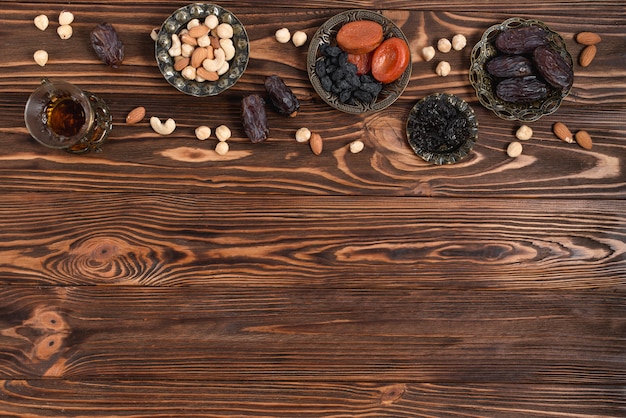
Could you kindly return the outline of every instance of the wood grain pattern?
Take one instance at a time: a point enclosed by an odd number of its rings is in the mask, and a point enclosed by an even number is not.
[[[626,37],[624,1],[422,1],[219,1],[245,24],[251,43],[251,60],[241,81],[218,97],[198,99],[174,91],[158,72],[149,32],[186,1],[4,1],[0,7],[0,224],[0,416],[9,418],[124,417],[563,417],[626,417]],[[501,120],[480,105],[468,81],[469,53],[485,29],[512,16],[538,18],[560,33],[575,61],[582,48],[573,38],[582,29],[602,35],[595,61],[585,69],[575,65],[575,85],[558,112],[532,123],[534,135],[516,160],[504,153],[520,123]],[[329,17],[350,7],[378,10],[398,24],[410,40],[413,76],[401,98],[386,110],[372,115],[346,115],[322,103],[307,79],[305,48],[276,44],[273,32],[282,26],[312,34]],[[114,129],[102,152],[81,156],[45,149],[30,138],[22,120],[25,102],[42,77],[67,80],[104,98],[113,113]],[[452,92],[472,104],[479,122],[479,139],[470,157],[458,165],[440,167],[428,165],[413,154],[405,139],[406,115],[417,100],[433,92]],[[298,96],[302,107],[296,119],[269,113],[270,140],[252,145],[242,131],[238,108],[243,94],[263,91],[263,79],[272,73],[281,76]],[[104,20],[115,25],[126,47],[124,66],[112,71],[98,60],[89,45],[89,31]],[[127,111],[142,104],[148,115],[176,119],[178,129],[168,138],[154,134],[146,120],[132,127],[124,123]],[[469,46],[426,63],[419,54],[422,47],[458,33],[466,34]],[[220,157],[214,151],[216,140],[196,141],[193,130],[200,124],[231,127],[230,153]],[[550,130],[557,120],[590,133],[595,143],[590,151],[559,141]],[[296,129],[310,126],[324,137],[324,151],[319,157],[293,139]],[[62,42],[56,34],[56,16],[66,8],[75,14],[74,37]],[[46,32],[37,31],[31,20],[42,12],[52,21]],[[43,69],[33,62],[33,51],[46,48],[51,58]],[[445,79],[434,74],[439,58],[450,62],[453,72]],[[365,151],[351,155],[347,145],[357,138],[365,143]]]

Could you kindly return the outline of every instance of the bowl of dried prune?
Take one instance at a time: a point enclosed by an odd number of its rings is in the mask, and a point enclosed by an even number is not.
[[[411,56],[407,38],[394,22],[377,12],[361,9],[354,9],[337,14],[321,25],[311,39],[307,57],[307,71],[312,85],[319,96],[330,106],[346,113],[359,114],[371,113],[385,109],[397,100],[408,85],[411,74]]]
[[[243,74],[249,61],[249,39],[243,24],[233,13],[216,4],[202,3],[194,3],[177,9],[164,21],[157,34],[155,44],[155,56],[160,71],[168,83],[183,93],[200,97],[216,95],[233,86]]]
[[[472,49],[469,75],[470,83],[474,88],[480,103],[499,117],[506,120],[534,121],[558,110],[562,101],[569,93],[573,84],[573,61],[561,36],[539,20],[514,17],[491,27],[485,31],[481,39]]]
[[[411,109],[407,120],[406,129],[407,138],[410,146],[416,154],[426,161],[439,165],[456,163],[467,157],[472,149],[478,137],[478,123],[474,112],[470,105],[462,99],[455,95],[444,93],[435,93],[421,99]]]

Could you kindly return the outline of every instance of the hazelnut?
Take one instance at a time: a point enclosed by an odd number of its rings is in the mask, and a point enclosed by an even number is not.
[[[224,142],[231,138],[231,130],[225,125],[221,125],[216,128],[215,133],[217,138],[220,142]]]
[[[355,154],[361,152],[364,148],[364,144],[363,142],[359,140],[355,140],[349,145],[350,152]]]
[[[452,39],[451,45],[454,50],[459,51],[463,49],[466,45],[467,41],[465,36],[461,34],[456,34]]]
[[[308,128],[304,127],[303,127],[301,128],[300,128],[296,131],[295,136],[296,141],[301,143],[309,141],[311,137],[311,132]]]
[[[197,139],[200,140],[205,140],[209,138],[211,134],[211,129],[207,126],[200,126],[195,129],[195,134]]]
[[[533,134],[533,129],[526,125],[521,125],[517,130],[515,134],[516,138],[520,140],[527,140],[531,138]]]
[[[229,150],[229,146],[227,142],[223,141],[222,142],[218,142],[215,148],[216,153],[219,155],[225,155]]]
[[[522,144],[520,142],[514,141],[509,144],[507,148],[507,155],[512,158],[515,158],[521,155],[523,148]]]
[[[71,38],[73,31],[72,26],[68,25],[60,25],[57,29],[57,33],[60,38],[65,40]]]
[[[63,26],[64,25],[70,25],[74,20],[74,16],[71,12],[63,10],[59,15],[58,21],[59,25]]]
[[[34,18],[34,24],[39,30],[43,31],[47,28],[49,24],[49,20],[47,16],[43,14],[39,15]]]
[[[440,52],[444,53],[448,53],[451,50],[452,46],[451,42],[446,38],[440,38],[437,44],[437,48]]]
[[[444,77],[446,76],[450,73],[451,69],[450,64],[446,61],[440,61],[436,68],[436,74],[439,76]]]
[[[436,53],[435,48],[432,46],[429,46],[422,48],[422,55],[424,59],[426,62],[431,61],[434,57]]]
[[[275,33],[275,36],[276,40],[280,43],[287,43],[291,39],[291,35],[288,29],[286,28],[280,28],[282,29],[278,29]]]
[[[45,66],[48,60],[48,55],[47,51],[43,50],[38,50],[34,52],[33,56],[34,60],[38,65],[42,67]]]
[[[292,41],[294,45],[294,46],[298,47],[302,46],[306,43],[307,39],[307,36],[305,32],[301,31],[296,31],[293,35],[292,37]]]

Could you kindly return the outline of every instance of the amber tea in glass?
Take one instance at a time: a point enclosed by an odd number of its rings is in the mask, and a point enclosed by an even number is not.
[[[90,92],[84,91],[69,83],[61,81],[52,82],[43,78],[41,86],[32,93],[26,105],[25,112],[25,120],[28,131],[38,142],[50,148],[63,149],[75,153],[82,153],[94,150],[99,151],[102,144],[106,139],[112,127],[112,119],[109,109],[104,101]]]

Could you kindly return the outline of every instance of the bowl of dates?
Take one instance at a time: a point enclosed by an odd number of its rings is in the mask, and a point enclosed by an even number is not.
[[[515,17],[493,26],[486,30],[481,39],[472,50],[469,74],[470,82],[475,90],[480,103],[499,117],[506,120],[535,121],[543,116],[554,113],[571,90],[574,78],[572,57],[567,50],[563,38],[540,21]]]
[[[249,40],[243,24],[234,14],[218,5],[205,3],[195,3],[177,9],[164,21],[158,32],[155,44],[155,56],[160,71],[168,83],[183,93],[199,97],[216,95],[233,86],[243,74],[247,66],[249,58]]]
[[[411,56],[407,38],[393,22],[379,13],[361,9],[354,9],[337,14],[320,26],[312,38],[309,46],[307,58],[307,70],[310,81],[318,95],[330,106],[346,113],[357,114],[371,113],[385,109],[398,99],[408,84],[411,76]]]
[[[468,156],[478,138],[478,125],[474,111],[469,104],[457,96],[444,93],[435,93],[420,100],[410,109],[406,127],[407,138],[410,146],[416,154],[426,161],[439,165],[456,163]]]

